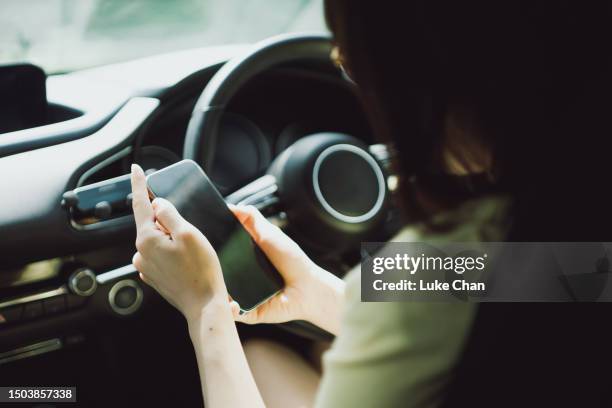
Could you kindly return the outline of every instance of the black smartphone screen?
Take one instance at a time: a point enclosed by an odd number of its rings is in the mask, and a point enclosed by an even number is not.
[[[185,219],[201,231],[208,239],[218,254],[228,292],[240,305],[243,310],[249,311],[280,290],[283,284],[281,276],[254,242],[249,234],[230,210],[223,198],[198,164],[190,160],[184,160],[149,175],[146,182],[153,196],[165,198],[173,204]]]

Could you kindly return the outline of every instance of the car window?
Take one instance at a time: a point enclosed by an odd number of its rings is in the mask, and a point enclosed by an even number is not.
[[[75,0],[3,0],[1,5],[0,22],[0,64],[26,61],[40,65],[48,72],[62,72],[162,53],[205,46],[253,42],[279,33],[305,31],[325,31],[322,13],[322,0]]]

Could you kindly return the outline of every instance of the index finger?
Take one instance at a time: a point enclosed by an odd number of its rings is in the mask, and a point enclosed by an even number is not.
[[[132,164],[131,169],[132,200],[132,204],[136,225],[137,231],[141,232],[144,227],[150,226],[154,226],[154,212],[149,197],[144,173],[141,167],[136,164]]]

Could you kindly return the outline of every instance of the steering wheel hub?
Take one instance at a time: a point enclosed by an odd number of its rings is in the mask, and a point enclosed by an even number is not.
[[[284,203],[284,207],[291,225],[312,244],[319,247],[340,249],[359,240],[369,233],[384,219],[387,196],[387,191],[383,170],[361,141],[351,136],[338,133],[320,133],[308,136],[296,142],[273,162],[269,171],[276,179],[280,201]]]
[[[361,148],[351,144],[337,144],[328,147],[320,153],[314,164],[312,181],[315,195],[321,206],[331,215],[340,221],[350,223],[359,223],[364,222],[376,216],[384,203],[385,195],[385,183],[383,173],[380,167],[371,155]]]

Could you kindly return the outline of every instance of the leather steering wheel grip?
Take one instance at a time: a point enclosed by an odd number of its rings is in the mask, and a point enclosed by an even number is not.
[[[213,167],[216,145],[218,124],[230,100],[247,83],[256,76],[276,66],[302,61],[329,63],[332,46],[329,35],[323,34],[289,34],[274,37],[260,42],[255,45],[247,52],[232,59],[222,66],[211,79],[198,99],[194,108],[187,128],[183,153],[183,158],[193,160],[201,164],[206,172],[210,172]]]

